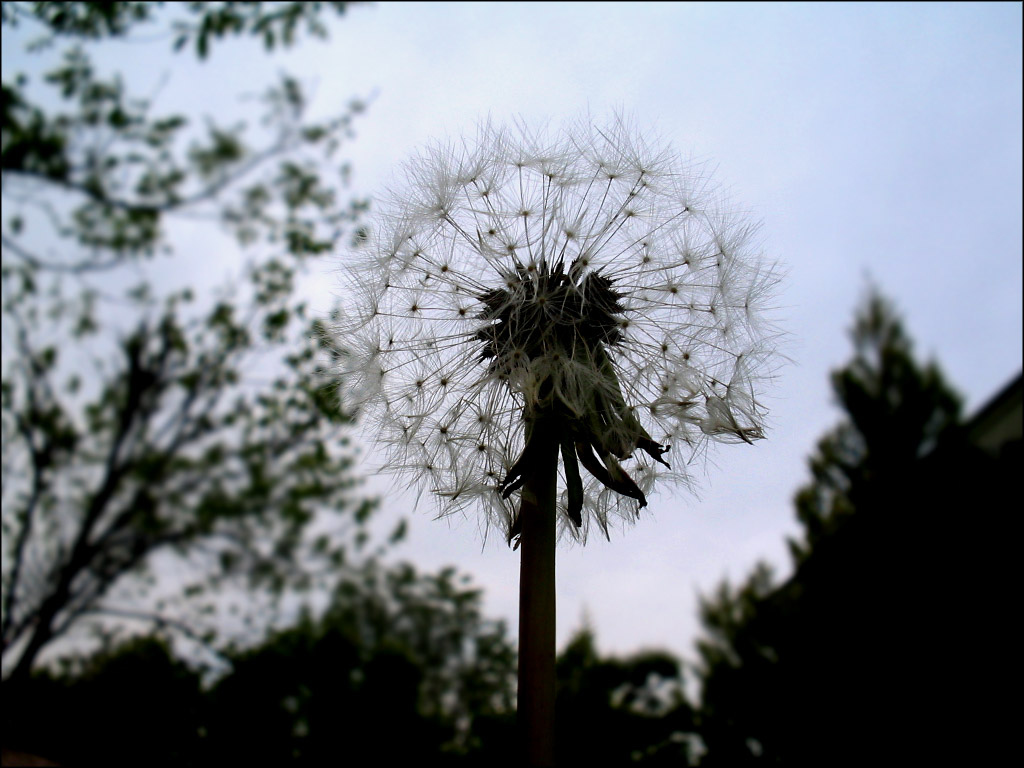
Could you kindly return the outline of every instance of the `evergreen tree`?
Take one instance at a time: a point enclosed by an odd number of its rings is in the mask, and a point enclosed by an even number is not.
[[[702,766],[774,762],[792,765],[859,765],[976,756],[986,748],[985,741],[952,743],[955,733],[984,729],[983,719],[958,706],[977,706],[985,687],[976,684],[978,670],[994,671],[996,662],[984,661],[977,637],[981,606],[997,606],[989,578],[1004,567],[978,557],[978,547],[998,548],[986,527],[963,512],[988,509],[1009,489],[1010,465],[987,457],[969,444],[960,418],[959,401],[934,364],[919,365],[898,317],[885,299],[873,292],[859,311],[853,328],[854,358],[831,379],[845,420],[821,440],[810,463],[813,480],[796,495],[797,516],[804,529],[800,540],[791,542],[795,573],[777,585],[763,565],[738,589],[725,584],[701,608],[708,636],[700,642],[703,686],[698,728],[708,750]],[[966,652],[966,666],[956,669]]]
[[[960,399],[946,383],[933,361],[922,366],[914,360],[912,346],[891,306],[878,293],[871,293],[858,313],[851,334],[854,347],[853,360],[832,375],[832,387],[838,404],[846,414],[845,420],[821,440],[809,463],[813,480],[796,495],[797,517],[804,529],[802,542],[790,541],[795,563],[804,563],[812,551],[858,511],[859,518],[891,513],[892,508],[906,505],[895,503],[894,495],[912,505],[912,496],[920,493],[917,476],[927,456],[935,452],[940,442],[953,440],[960,417]]]

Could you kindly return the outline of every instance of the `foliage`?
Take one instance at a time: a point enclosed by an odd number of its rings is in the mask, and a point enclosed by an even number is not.
[[[5,682],[4,711],[4,746],[64,765],[196,765],[194,757],[200,749],[204,702],[199,674],[175,658],[166,642],[152,636],[136,638],[114,648],[103,649],[79,663],[74,671],[38,671],[14,688]]]
[[[692,709],[684,697],[681,663],[669,653],[658,651],[641,652],[623,659],[598,656],[593,632],[585,628],[577,633],[560,656],[557,663],[558,693],[556,708],[556,763],[560,765],[623,765],[635,763],[640,765],[687,764],[695,757]]]
[[[251,652],[236,657],[234,674],[220,683],[213,692],[214,712],[231,713],[220,727],[224,758],[239,759],[238,745],[264,717],[286,718],[288,723],[266,724],[261,739],[248,738],[249,762],[260,762],[276,752],[284,761],[289,755],[311,765],[323,765],[341,753],[359,765],[383,759],[416,760],[425,755],[453,759],[481,748],[474,724],[477,718],[504,718],[511,714],[516,658],[502,623],[486,621],[480,614],[481,593],[450,569],[422,577],[411,566],[366,569],[360,581],[341,584],[327,613],[318,623],[304,622]]]
[[[972,709],[986,694],[983,679],[998,671],[1000,662],[988,660],[976,632],[1000,603],[990,579],[1007,568],[977,556],[981,546],[995,552],[989,530],[961,518],[960,511],[993,509],[1010,489],[1010,460],[992,460],[970,445],[960,422],[959,402],[934,364],[918,365],[898,317],[883,298],[873,292],[858,312],[853,330],[854,358],[832,376],[833,389],[846,418],[820,442],[810,462],[813,481],[796,495],[797,515],[805,531],[792,545],[795,572],[779,585],[763,565],[738,589],[725,584],[701,606],[707,636],[699,644],[703,689],[697,725],[708,751],[700,765],[733,766],[767,762],[794,765],[855,765],[946,760],[957,753],[968,763],[985,751],[989,738],[950,744],[951,733],[986,733],[1008,716],[976,715]],[[967,666],[958,674],[947,672],[954,658],[964,658]],[[952,701],[973,702],[959,710]]]
[[[302,24],[311,36],[325,38],[328,31],[319,16],[325,7],[343,15],[349,2],[282,2],[269,4],[260,2],[188,2],[188,16],[171,21],[172,47],[176,52],[194,43],[197,56],[201,59],[208,58],[212,43],[229,36],[251,35],[260,39],[267,50],[271,51],[278,45],[289,47],[296,43],[296,30]],[[30,3],[10,2],[3,5],[3,23],[15,26],[20,22],[38,21],[44,25],[46,34],[34,43],[36,47],[51,45],[58,36],[95,40],[125,36],[139,26],[159,19],[162,3],[140,2],[77,3],[71,2],[38,2]]]
[[[804,562],[812,549],[842,525],[856,509],[862,516],[884,514],[886,495],[910,486],[921,460],[946,440],[951,440],[960,419],[960,398],[948,387],[934,362],[919,367],[913,357],[911,344],[892,308],[878,294],[872,293],[858,313],[852,331],[854,357],[846,367],[832,374],[832,388],[848,418],[820,441],[810,464],[813,482],[798,492],[796,499],[797,517],[804,529],[804,541],[790,543],[796,563]]]
[[[148,638],[87,659],[81,668],[65,675],[37,674],[25,689],[18,708],[5,712],[5,732],[22,737],[17,747],[70,764],[102,763],[113,765],[331,764],[343,760],[362,765],[388,758],[453,765],[481,752],[476,718],[500,722],[511,716],[516,657],[501,624],[484,620],[480,614],[480,593],[452,570],[423,575],[406,566],[383,569],[369,564],[336,590],[330,607],[321,618],[307,617],[254,647],[227,653],[232,671],[204,690],[197,674],[174,660],[165,644]]]
[[[299,82],[287,76],[264,92],[259,129],[181,114],[158,114],[155,105],[134,96],[121,75],[106,76],[93,60],[90,46],[110,46],[138,31],[164,30],[174,49],[192,49],[202,59],[227,38],[255,34],[268,49],[293,44],[303,30],[322,36],[321,3],[188,3],[169,9],[150,3],[4,3],[3,23],[26,35],[40,31],[23,63],[42,70],[51,55],[59,57],[38,84],[29,75],[4,76],[2,105],[3,241],[3,656],[5,673],[24,679],[44,648],[79,624],[106,616],[144,620],[209,641],[216,623],[213,595],[248,588],[247,621],[288,591],[333,582],[352,550],[364,546],[371,503],[355,501],[344,429],[349,420],[323,373],[342,353],[297,294],[306,263],[335,249],[366,204],[347,200],[341,191],[348,168],[335,157],[362,103],[316,125],[305,120],[306,100]],[[168,266],[178,222],[216,220],[244,247],[245,263],[219,254],[237,254],[239,248],[213,230]],[[187,579],[183,592],[153,591],[155,577],[168,568]],[[224,270],[238,276],[218,288],[214,275]]]
[[[310,615],[252,647],[228,651],[229,671],[211,685],[202,683],[200,674],[175,660],[165,642],[148,637],[68,663],[63,673],[37,672],[5,714],[5,731],[19,736],[18,748],[71,764],[103,764],[198,765],[242,764],[321,765],[342,760],[361,765],[391,759],[442,765],[513,765],[515,653],[502,624],[481,617],[481,594],[452,569],[422,575],[406,564],[386,569],[370,563],[337,588],[327,611],[315,619]],[[668,653],[647,651],[623,659],[598,655],[592,631],[583,628],[558,657],[559,698],[557,707],[559,764],[693,764],[693,713],[683,697],[680,662]]]

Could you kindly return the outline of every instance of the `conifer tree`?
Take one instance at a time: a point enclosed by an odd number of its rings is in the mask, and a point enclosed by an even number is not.
[[[960,417],[960,401],[934,363],[920,364],[892,304],[872,291],[857,313],[852,332],[852,361],[832,375],[833,391],[845,417],[819,443],[809,463],[813,480],[796,494],[796,511],[804,533],[790,544],[795,572],[781,584],[761,565],[739,588],[725,584],[701,606],[707,636],[698,643],[703,688],[697,726],[708,750],[701,764],[711,766],[771,762],[793,765],[860,765],[959,756],[974,759],[992,746],[990,736],[952,743],[952,735],[966,730],[978,735],[1008,717],[988,709],[980,715],[992,674],[1002,667],[985,649],[999,640],[980,641],[978,626],[1002,609],[993,585],[1007,576],[989,529],[963,513],[993,511],[1010,488],[1010,457],[995,460],[971,446]]]

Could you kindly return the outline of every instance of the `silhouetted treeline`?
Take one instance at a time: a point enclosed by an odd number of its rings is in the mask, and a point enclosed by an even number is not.
[[[28,685],[4,686],[4,739],[10,747],[69,765],[306,765],[355,764],[501,765],[512,764],[516,658],[503,626],[480,618],[480,595],[452,571],[422,576],[407,566],[368,569],[368,578],[339,591],[329,611],[320,619],[306,618],[253,649],[225,654],[232,671],[204,688],[200,674],[174,658],[164,641],[146,637],[87,659],[72,672],[55,675],[38,672]],[[686,755],[690,743],[674,738],[675,731],[691,726],[692,713],[682,694],[681,665],[668,654],[649,652],[623,660],[598,657],[590,631],[581,631],[560,658],[558,715],[562,764],[574,764],[580,759],[616,764],[642,758],[646,764],[657,764]]]
[[[385,568],[370,564],[361,575],[340,585],[326,614],[316,619],[307,616],[253,648],[225,653],[230,671],[210,686],[202,686],[201,673],[175,660],[163,641],[147,637],[87,659],[78,669],[61,675],[37,674],[27,686],[4,685],[4,745],[71,765],[321,765],[349,761],[357,765],[434,756],[436,762],[473,751],[478,722],[511,718],[516,657],[502,625],[480,617],[480,593],[452,570],[423,576],[407,565]]]
[[[999,687],[1018,667],[1006,630],[1006,587],[1012,579],[1007,510],[1019,494],[1020,440],[1020,380],[1016,387],[1016,436],[982,449],[979,423],[963,424],[958,400],[933,364],[918,366],[896,314],[883,298],[872,294],[858,313],[852,334],[855,350],[852,361],[832,376],[834,394],[846,415],[840,425],[821,440],[810,462],[813,480],[795,496],[803,535],[791,544],[795,571],[784,583],[775,586],[764,567],[737,589],[724,585],[702,610],[709,637],[701,643],[703,691],[698,728],[707,750],[701,766],[737,766],[764,762],[789,765],[978,764],[1011,729],[1009,709],[995,696]]]
[[[893,309],[872,295],[856,316],[853,360],[832,377],[844,420],[821,440],[810,462],[812,481],[795,496],[803,534],[791,543],[795,570],[780,584],[761,566],[740,586],[724,585],[702,605],[706,636],[699,644],[701,700],[694,706],[683,695],[683,664],[667,652],[640,653],[625,659],[601,657],[590,630],[580,631],[558,658],[557,751],[559,765],[665,765],[738,766],[754,763],[816,766],[943,763],[990,764],[1013,731],[1009,704],[1017,667],[1007,588],[1013,581],[1009,526],[1020,456],[1020,379],[982,415],[965,424],[957,398],[934,365],[918,365]],[[407,760],[430,765],[509,765],[513,755],[515,653],[504,626],[481,617],[480,594],[452,570],[425,576],[406,566],[371,566],[338,589],[326,614],[275,634],[257,647],[225,654],[231,670],[210,687],[153,638],[90,657],[63,675],[38,674],[23,688],[4,684],[4,744],[71,765],[366,764]]]

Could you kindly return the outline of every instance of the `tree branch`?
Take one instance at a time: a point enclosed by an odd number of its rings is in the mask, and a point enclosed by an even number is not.
[[[224,654],[206,638],[195,632],[187,623],[153,612],[119,608],[108,606],[96,606],[82,611],[79,615],[91,615],[104,616],[148,622],[154,624],[157,630],[170,629],[177,631],[201,645],[219,660],[227,664],[231,664],[230,658]]]

